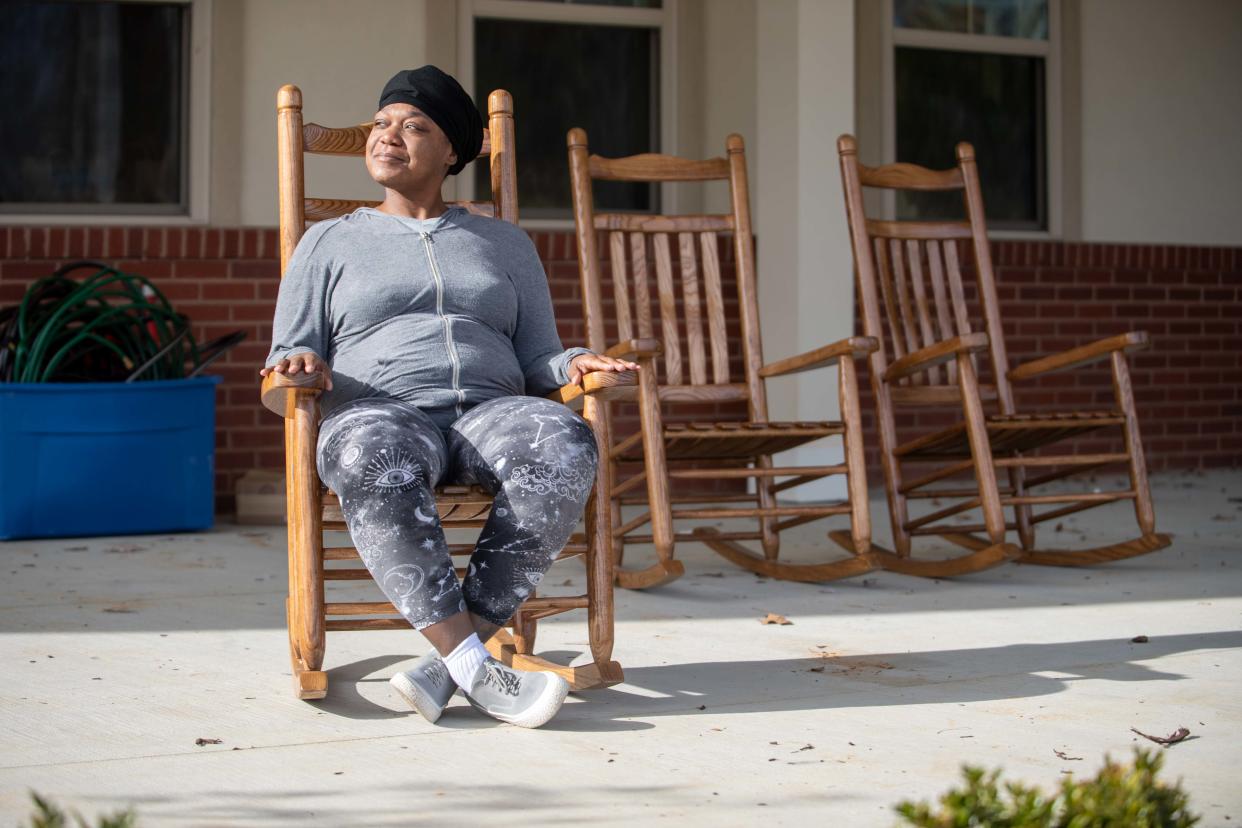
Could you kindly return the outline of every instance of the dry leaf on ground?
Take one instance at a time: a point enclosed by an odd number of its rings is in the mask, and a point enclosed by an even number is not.
[[[791,625],[794,623],[784,616],[779,614],[769,612],[764,618],[760,619],[760,623],[766,625]]]
[[[1167,747],[1168,746],[1183,741],[1190,735],[1190,731],[1184,727],[1180,727],[1175,731],[1166,737],[1159,737],[1150,735],[1142,732],[1132,727],[1131,731],[1140,736]]]

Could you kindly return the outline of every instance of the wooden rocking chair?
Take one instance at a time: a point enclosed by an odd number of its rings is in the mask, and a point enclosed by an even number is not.
[[[322,669],[326,631],[410,628],[389,601],[325,602],[325,580],[368,580],[371,576],[364,567],[325,568],[325,561],[352,561],[360,558],[354,547],[325,547],[323,532],[346,530],[336,495],[325,489],[317,475],[315,457],[319,417],[317,399],[325,387],[322,374],[290,376],[272,373],[262,381],[262,404],[285,419],[289,562],[288,628],[295,693],[304,700],[325,697],[328,679]],[[512,635],[503,629],[486,645],[495,657],[518,668],[551,670],[565,677],[574,689],[608,686],[623,680],[621,666],[610,658],[613,645],[612,563],[608,477],[601,472],[586,512],[586,535],[575,535],[559,557],[585,556],[587,573],[586,594],[561,597],[530,596],[511,621]],[[278,92],[279,175],[281,267],[283,272],[308,222],[330,219],[379,202],[304,197],[304,152],[362,157],[370,124],[338,128],[303,123],[301,91],[288,84]],[[516,174],[511,96],[501,89],[489,95],[489,124],[479,158],[490,158],[493,201],[458,203],[473,212],[517,222]],[[537,620],[575,608],[586,608],[592,662],[575,667],[556,665],[533,655]],[[609,443],[600,421],[607,397],[617,389],[635,383],[633,372],[588,374],[580,386],[566,385],[551,397],[567,404],[581,406],[602,447]],[[444,527],[482,527],[493,500],[481,487],[443,486],[436,491],[437,507]],[[454,555],[471,553],[473,544],[449,544]]]
[[[1168,546],[1170,537],[1155,532],[1153,508],[1125,354],[1148,347],[1146,332],[1128,332],[1009,369],[987,236],[979,178],[971,144],[956,145],[957,168],[938,172],[902,162],[869,169],[858,162],[856,140],[847,134],[838,140],[842,179],[866,334],[881,343],[869,361],[895,551],[871,546],[872,554],[883,568],[916,575],[940,577],[982,570],[1011,559],[1034,564],[1081,566],[1135,556]],[[1111,361],[1115,408],[1099,411],[1017,413],[1011,384],[1099,360]],[[1036,549],[1036,524],[1109,503],[1132,500],[1141,535],[1129,541],[1082,550]],[[865,217],[862,187],[964,192],[965,221],[879,221]],[[1127,463],[1131,485],[1125,491],[1030,494],[1033,488],[1113,463]],[[962,407],[961,423],[899,443],[895,425],[895,408],[938,405]],[[1112,426],[1120,429],[1124,451],[1113,453],[1037,452],[1062,441]],[[972,330],[957,243],[971,244],[984,331]],[[912,557],[912,538],[936,535],[969,552],[949,560],[919,560]],[[958,502],[914,519],[907,514],[907,500],[933,498]],[[973,471],[974,486],[933,489],[930,484]],[[983,524],[953,525],[942,522],[972,509],[982,509]],[[980,383],[975,360],[991,359],[991,384]],[[903,475],[902,464],[937,464],[934,470],[908,477]],[[831,537],[848,550],[853,540],[838,531]],[[1005,541],[1008,529],[1017,529],[1020,547]],[[997,484],[996,469],[1006,469],[1008,486]],[[1004,507],[1013,507],[1013,520],[1006,522]],[[1056,507],[1036,513],[1032,507],[1044,504]],[[1040,471],[1027,478],[1027,468]]]
[[[767,576],[800,581],[827,581],[873,570],[867,554],[870,528],[854,360],[872,351],[877,343],[866,337],[853,337],[767,365],[763,363],[743,138],[733,134],[727,140],[727,158],[692,160],[652,154],[612,159],[589,155],[585,131],[573,128],[568,135],[573,204],[589,347],[642,364],[635,398],[640,408],[641,430],[609,446],[604,466],[612,473],[612,514],[618,585],[631,589],[658,586],[682,575],[685,567],[673,555],[677,541],[700,541],[734,564]],[[635,182],[728,180],[733,208],[727,215],[670,215],[596,213],[592,193],[592,179]],[[771,422],[767,413],[765,378],[830,366],[837,363],[842,421]],[[843,560],[807,564],[779,561],[780,531],[834,515],[849,515],[853,556]],[[731,378],[718,248],[719,233],[731,233],[737,265],[742,337],[742,378]],[[732,422],[664,423],[661,410],[666,404],[745,401],[749,418]],[[844,463],[832,465],[774,467],[771,455],[835,434],[844,440]],[[844,503],[820,504],[777,503],[777,493],[832,475],[846,475],[849,498]],[[619,343],[610,348],[605,339],[599,231],[607,232]],[[673,489],[674,484],[753,479],[755,493],[726,495]],[[625,543],[653,543],[659,560],[643,568],[622,567]],[[703,526],[675,532],[674,521],[737,519],[754,519],[755,528],[744,531]],[[654,260],[660,338],[656,339],[651,304],[648,262]],[[647,511],[621,524],[622,504],[646,503]],[[644,468],[621,481],[621,464],[640,462]],[[746,504],[721,508],[672,508],[723,501]],[[685,351],[682,347],[678,304],[684,310]],[[756,553],[738,541],[760,541],[762,552]],[[650,522],[649,534],[634,533]]]

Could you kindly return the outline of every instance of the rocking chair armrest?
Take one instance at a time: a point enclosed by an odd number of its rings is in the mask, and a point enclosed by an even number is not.
[[[799,355],[779,360],[762,367],[759,372],[759,376],[765,378],[815,369],[834,363],[843,358],[859,359],[864,357],[878,349],[878,342],[874,337],[856,336],[846,338]]]
[[[326,388],[326,376],[321,372],[292,375],[273,372],[264,377],[261,386],[261,401],[264,406],[281,417],[289,417],[298,396],[317,398]]]
[[[592,371],[582,376],[580,383],[568,383],[547,396],[548,399],[564,404],[576,410],[582,407],[586,397],[602,400],[633,399],[635,395],[635,389],[638,384],[637,371]]]
[[[1010,380],[1019,381],[1058,371],[1076,367],[1105,358],[1117,351],[1129,353],[1145,349],[1151,345],[1148,335],[1145,331],[1131,331],[1070,349],[1025,363],[1010,370],[1007,375]]]
[[[885,381],[897,380],[920,372],[942,363],[955,359],[958,354],[973,353],[983,351],[989,347],[989,339],[987,333],[975,332],[943,340],[908,354],[890,363],[882,376]]]
[[[662,345],[658,339],[652,338],[637,338],[621,342],[607,349],[603,355],[616,359],[626,359],[635,360],[645,358],[654,358],[662,353]]]

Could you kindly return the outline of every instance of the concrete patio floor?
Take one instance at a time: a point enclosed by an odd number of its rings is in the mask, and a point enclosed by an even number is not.
[[[312,704],[291,696],[283,612],[285,561],[283,530],[229,526],[194,535],[0,543],[0,664],[0,824],[18,824],[30,814],[29,789],[90,816],[133,806],[142,825],[618,824],[622,823],[895,825],[895,802],[934,796],[956,782],[962,762],[1004,767],[1013,776],[1051,789],[1065,773],[1092,775],[1107,754],[1127,759],[1134,744],[1161,750],[1129,729],[1163,735],[1185,725],[1193,737],[1164,751],[1168,778],[1181,777],[1205,826],[1242,823],[1239,726],[1242,722],[1242,473],[1161,474],[1154,484],[1159,529],[1176,534],[1171,549],[1104,567],[1077,570],[1011,566],[951,581],[928,581],[883,572],[820,586],[778,582],[739,571],[700,547],[684,546],[687,577],[651,593],[618,593],[616,656],[626,669],[626,684],[574,697],[554,722],[538,732],[496,725],[457,699],[438,725],[429,725],[396,699],[385,680],[427,646],[412,632],[334,633],[328,637],[329,698]],[[1043,539],[1095,544],[1125,537],[1133,525],[1128,508],[1115,506],[1070,517]],[[539,651],[568,658],[586,648],[582,613],[570,613],[540,627]],[[795,559],[830,549],[821,523],[786,542]],[[582,585],[581,565],[570,560],[555,568],[545,583]],[[873,492],[878,541],[886,535],[887,511]],[[768,611],[788,616],[792,626],[760,625]]]

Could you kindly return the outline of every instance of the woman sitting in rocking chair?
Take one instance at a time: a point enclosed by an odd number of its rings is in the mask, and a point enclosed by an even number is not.
[[[569,685],[555,673],[516,671],[491,658],[481,643],[507,622],[565,545],[584,511],[599,461],[593,431],[576,413],[541,396],[592,371],[631,371],[639,366],[575,348],[565,350],[557,336],[545,274],[530,239],[515,225],[446,206],[440,191],[446,176],[460,172],[480,151],[483,127],[478,109],[456,80],[432,66],[398,72],[383,89],[366,147],[366,170],[386,190],[382,205],[316,224],[302,238],[282,280],[274,320],[272,349],[261,374],[326,371],[328,378],[317,450],[319,476],[338,496],[353,541],[370,574],[400,612],[435,648],[391,683],[414,708],[433,723],[458,687],[474,707],[496,719],[537,728],[557,713]],[[482,485],[496,498],[462,582],[458,583],[432,494],[439,483]]]

